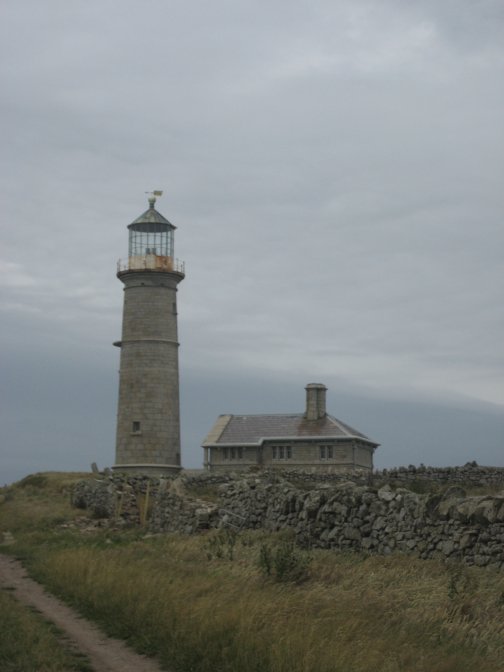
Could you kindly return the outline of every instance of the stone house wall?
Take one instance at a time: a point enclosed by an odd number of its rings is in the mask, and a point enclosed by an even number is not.
[[[211,470],[229,470],[246,469],[252,466],[260,464],[266,468],[296,469],[332,472],[347,472],[356,468],[372,470],[373,451],[363,443],[356,441],[336,441],[328,439],[318,441],[280,440],[276,441],[272,440],[265,441],[262,448],[233,446],[225,447],[213,447],[209,448],[211,456]],[[320,454],[320,446],[332,447],[332,456],[321,459]],[[284,448],[284,456],[279,458],[279,448]],[[286,456],[287,447],[290,447],[291,457]],[[277,449],[276,457],[273,456],[273,448]]]
[[[223,447],[215,447],[209,448],[211,459],[211,470],[220,471],[224,470],[229,471],[240,469],[247,469],[258,464],[258,448],[254,446],[252,447],[241,447],[241,457],[240,457],[236,446],[229,446],[227,456]],[[231,458],[231,447],[235,452],[235,456]]]

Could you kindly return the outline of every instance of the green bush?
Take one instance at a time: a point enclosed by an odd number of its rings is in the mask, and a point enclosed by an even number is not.
[[[297,548],[294,541],[288,540],[282,540],[275,548],[265,543],[261,544],[259,552],[258,564],[260,569],[264,576],[271,577],[278,582],[287,582],[300,583],[308,578],[308,568],[311,561],[311,557],[306,551],[302,551]]]

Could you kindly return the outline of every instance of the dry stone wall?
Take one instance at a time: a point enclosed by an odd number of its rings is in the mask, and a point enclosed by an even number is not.
[[[246,476],[219,475],[184,478],[155,478],[114,475],[80,483],[74,493],[74,505],[89,509],[96,516],[108,517],[115,525],[143,524],[152,531],[194,533],[201,530],[229,525],[243,529],[260,528],[271,530],[293,529],[299,544],[305,547],[361,551],[378,554],[405,553],[424,558],[441,557],[459,559],[468,564],[504,568],[504,493],[469,497],[459,483],[491,484],[498,487],[504,470],[479,471],[475,480],[468,480],[463,468],[457,472],[451,472],[444,484],[452,482],[441,494],[419,494],[401,486],[393,479],[386,483],[381,473],[374,484],[361,475],[309,483],[309,489],[299,481],[307,481],[300,473],[288,475],[275,472],[250,473]],[[213,487],[214,501],[190,494],[198,488],[202,491]]]
[[[478,487],[485,487],[495,485],[504,485],[504,468],[480,466],[474,461],[463,466],[436,468],[423,465],[394,468],[375,472],[372,478],[374,483],[382,481],[394,484],[410,484],[416,482],[424,482],[432,484],[446,485],[448,484]]]
[[[403,488],[392,489],[388,484],[378,489],[368,486],[361,486],[349,481],[304,492],[294,488],[287,483],[267,484],[242,481],[224,487],[223,498],[226,510],[247,517],[247,526],[278,530],[288,527],[294,529],[298,541],[304,546],[385,554],[396,552],[410,553],[423,558],[442,557],[457,557],[469,564],[503,567],[504,555],[504,495],[496,496],[466,497],[463,490],[455,486],[448,489],[444,495],[420,495]]]
[[[206,501],[187,495],[183,479],[172,477],[157,478],[145,476],[115,474],[79,482],[74,489],[72,496],[73,506],[87,510],[93,517],[109,519],[111,525],[118,527],[125,527],[137,525],[143,525],[154,531],[192,533],[205,528],[218,526],[217,506]],[[214,519],[210,525],[211,514]]]

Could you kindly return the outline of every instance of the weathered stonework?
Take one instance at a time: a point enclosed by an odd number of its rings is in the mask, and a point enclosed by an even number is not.
[[[116,467],[134,469],[133,465],[180,466],[179,380],[176,305],[176,287],[181,278],[178,274],[152,271],[121,273],[120,278],[125,286],[125,292],[121,346],[120,377],[116,453]],[[133,431],[133,422],[139,422],[140,431]]]
[[[238,475],[212,473],[199,477],[162,478],[116,476],[78,483],[74,493],[74,503],[122,524],[136,524],[142,517],[152,531],[175,531],[188,533],[228,524],[230,520],[237,520],[245,528],[262,528],[270,530],[293,529],[299,544],[310,547],[365,552],[375,554],[405,553],[425,559],[439,557],[458,559],[467,564],[504,568],[504,489],[501,494],[468,497],[458,482],[504,486],[504,469],[469,467],[447,470],[429,469],[430,474],[443,474],[445,484],[455,483],[438,494],[421,494],[383,482],[384,474],[378,474],[376,482],[366,473],[346,475],[293,472],[288,474],[274,470]],[[190,496],[191,487],[216,486],[219,496],[217,502],[210,502]],[[311,490],[301,486],[302,481],[311,482]]]
[[[240,457],[231,461],[227,458],[223,447],[213,448],[211,471],[232,471],[260,465],[265,468],[288,470],[298,470],[326,473],[334,473],[349,472],[361,469],[371,471],[373,452],[367,447],[360,444],[358,440],[338,441],[327,439],[323,441],[283,441],[265,440],[261,447],[240,447]],[[286,459],[273,459],[273,447],[278,448],[281,444],[285,447],[290,446],[290,457]],[[321,460],[319,456],[320,443],[327,447],[332,445],[332,457]]]

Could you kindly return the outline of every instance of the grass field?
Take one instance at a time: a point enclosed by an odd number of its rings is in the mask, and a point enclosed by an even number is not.
[[[40,615],[27,608],[22,606],[6,591],[0,591],[0,671],[5,672],[92,672],[87,660],[70,649],[66,644],[61,634],[51,625],[42,619]]]
[[[504,671],[504,575],[493,571],[402,556],[372,557],[359,554],[340,555],[329,551],[296,551],[287,536],[245,531],[235,538],[216,531],[198,536],[165,535],[152,537],[137,529],[115,534],[105,529],[86,531],[58,527],[61,522],[77,515],[67,503],[72,476],[54,474],[3,490],[5,501],[0,506],[0,531],[11,531],[15,542],[4,549],[21,557],[33,575],[112,634],[128,640],[139,651],[158,655],[175,672],[470,672]]]

